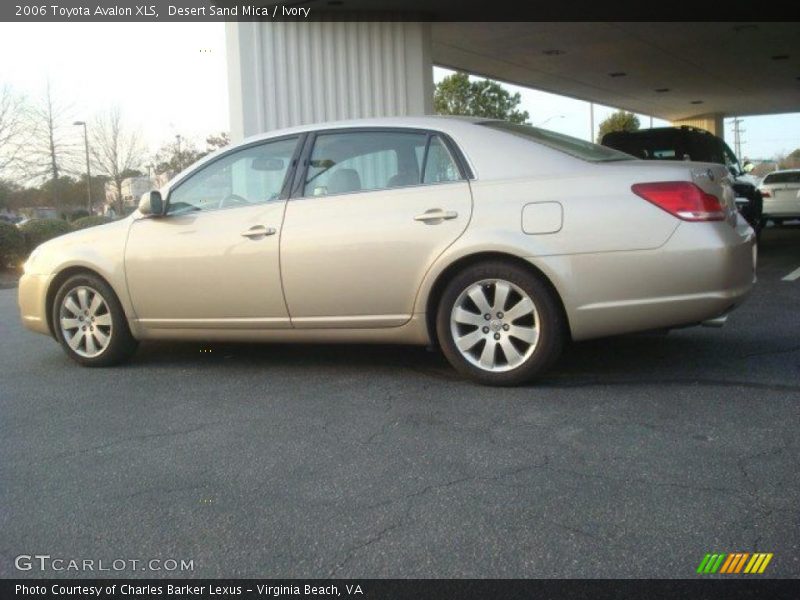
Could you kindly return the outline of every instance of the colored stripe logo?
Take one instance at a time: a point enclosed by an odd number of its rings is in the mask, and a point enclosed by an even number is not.
[[[707,553],[696,570],[697,574],[762,574],[773,557],[773,553],[753,553],[740,552],[736,553]]]

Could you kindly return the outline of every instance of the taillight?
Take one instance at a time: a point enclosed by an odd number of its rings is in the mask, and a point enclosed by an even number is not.
[[[759,190],[763,198],[770,198],[771,196],[770,191],[765,189],[761,189]]]
[[[716,196],[707,193],[691,182],[675,181],[677,182],[658,182],[634,184],[631,189],[634,193],[662,209],[679,218],[686,221],[720,221],[725,219],[725,212],[719,200]]]

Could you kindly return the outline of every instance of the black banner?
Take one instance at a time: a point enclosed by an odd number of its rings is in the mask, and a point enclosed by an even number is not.
[[[85,580],[0,580],[0,596],[3,600],[37,598],[65,600],[91,599],[108,600],[188,600],[202,598],[225,600],[309,599],[400,600],[484,600],[496,598],[506,600],[567,600],[578,599],[593,600],[633,598],[645,600],[664,599],[701,599],[724,598],[728,600],[746,599],[794,600],[800,596],[798,580],[759,580],[742,578],[738,579],[659,580],[376,580],[200,580],[178,579],[161,580],[107,579]]]
[[[480,22],[521,21],[763,21],[784,21],[798,18],[795,14],[786,14],[790,3],[767,3],[756,6],[749,2],[734,0],[721,4],[710,0],[675,0],[656,4],[639,0],[562,0],[558,2],[540,2],[469,0],[199,0],[4,0],[0,4],[0,21],[36,22],[157,22],[238,21],[313,21],[330,20],[353,21],[459,21]]]

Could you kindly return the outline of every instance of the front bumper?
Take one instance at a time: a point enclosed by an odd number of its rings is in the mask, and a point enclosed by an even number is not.
[[[53,275],[25,274],[20,278],[18,290],[18,302],[22,323],[27,329],[47,335],[52,335],[47,320],[46,298],[47,291]]]

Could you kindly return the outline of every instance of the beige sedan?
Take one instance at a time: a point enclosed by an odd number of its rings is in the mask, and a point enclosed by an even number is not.
[[[60,237],[37,248],[26,263],[18,294],[22,317],[27,328],[55,337],[70,357],[84,366],[108,366],[130,357],[140,340],[399,343],[439,346],[457,371],[480,382],[501,385],[522,383],[543,372],[559,355],[566,342],[651,329],[722,322],[753,287],[755,263],[754,233],[737,215],[729,175],[723,166],[702,163],[641,161],[620,152],[536,128],[491,120],[426,117],[364,120],[295,128],[253,138],[204,158],[160,190],[144,195],[137,212],[123,220]]]

